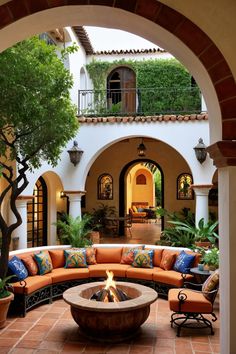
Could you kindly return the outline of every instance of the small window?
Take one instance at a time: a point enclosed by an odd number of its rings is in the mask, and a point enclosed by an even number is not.
[[[187,173],[186,173],[179,175],[177,179],[177,199],[182,200],[192,200],[193,198],[193,191],[191,187],[192,183],[193,185],[193,180],[191,175]]]
[[[98,179],[98,199],[103,200],[112,200],[113,198],[113,180],[110,174],[102,174]]]
[[[141,174],[137,176],[136,179],[136,184],[139,185],[146,185],[146,179],[145,175]]]

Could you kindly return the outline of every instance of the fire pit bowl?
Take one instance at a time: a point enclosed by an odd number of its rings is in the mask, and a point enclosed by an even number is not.
[[[71,307],[71,313],[75,322],[79,325],[81,333],[85,335],[89,338],[104,342],[118,342],[135,336],[138,330],[148,317],[150,312],[150,304],[154,302],[158,296],[154,290],[145,286],[137,284],[125,282],[116,282],[116,286],[128,295],[131,299],[129,300],[118,302],[103,302],[91,300],[93,294],[104,288],[104,282],[95,282],[93,283],[88,283],[73,287],[67,290],[63,293],[63,298]]]

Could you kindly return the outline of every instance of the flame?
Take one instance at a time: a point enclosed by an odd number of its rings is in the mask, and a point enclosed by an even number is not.
[[[116,288],[116,284],[114,280],[113,281],[114,273],[112,271],[106,270],[107,278],[105,282],[105,289],[108,290],[109,290],[110,287],[112,287]]]
[[[119,300],[117,296],[112,290],[112,288],[116,289],[116,284],[114,280],[113,281],[114,273],[112,271],[106,270],[107,278],[105,282],[105,290],[109,291],[111,296],[112,296],[114,302],[119,302]],[[109,302],[109,300],[107,296],[104,300],[104,302]]]

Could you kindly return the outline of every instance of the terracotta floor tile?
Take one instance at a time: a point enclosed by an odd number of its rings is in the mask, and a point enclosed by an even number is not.
[[[209,337],[207,336],[202,336],[196,335],[198,336],[194,336],[191,338],[192,342],[196,342],[207,343],[209,344],[210,340],[209,342]]]
[[[185,348],[180,348],[182,349],[177,349],[175,350],[175,354],[192,354],[195,353],[193,354],[197,353],[190,348],[189,349]],[[205,352],[203,353],[205,354]]]
[[[60,351],[63,347],[63,343],[61,342],[52,341],[48,341],[44,340],[45,341],[42,341],[39,347],[38,348],[38,349],[51,350],[56,350]]]
[[[11,325],[7,328],[12,330],[13,330],[13,329],[25,331],[32,327],[33,325],[33,323],[31,322],[20,322],[20,323],[17,321],[13,322],[15,323],[9,324]]]
[[[42,319],[46,319],[44,318],[49,319],[57,319],[62,315],[59,313],[50,313],[48,312],[42,316]]]
[[[38,321],[37,320],[37,325],[48,325],[52,326],[56,323],[57,319],[47,318],[47,316],[46,316],[42,318]]]
[[[24,332],[26,331],[18,330],[7,329],[4,331],[5,332],[1,334],[1,338],[19,338],[26,333]]]
[[[23,339],[18,343],[17,343],[16,347],[19,348],[30,348],[34,349],[33,348],[37,349],[39,346],[41,342],[40,340],[32,340],[34,339],[30,340]]]
[[[153,353],[154,354],[175,354],[175,351],[172,349],[171,348],[155,347]],[[192,354],[190,353],[189,353],[187,354]]]
[[[15,345],[17,343],[18,339],[19,338],[2,338],[1,336],[0,341],[0,348],[3,347],[11,347]]]
[[[192,342],[193,350],[196,351],[211,352],[211,349],[209,344],[201,343],[196,343]]]
[[[106,353],[111,354],[126,354],[130,353],[130,347],[129,345],[117,344],[118,345],[109,346],[109,347],[106,352]]]
[[[131,345],[130,349],[129,354],[152,354],[154,349],[153,348],[152,346],[148,346],[136,345]]]
[[[214,353],[220,353],[220,345],[218,344],[211,344],[211,347]]]
[[[35,353],[35,349],[18,348],[17,348],[16,348],[12,350],[11,353],[12,354],[31,354]]]
[[[61,353],[72,353],[76,354],[79,353],[77,354],[83,353],[85,349],[85,345],[83,344],[78,343],[74,342],[68,342],[63,345],[63,348]]]
[[[33,340],[31,339],[35,340],[40,341],[44,339],[46,335],[46,332],[32,330],[30,331],[29,332],[25,334],[24,339],[27,340]]]
[[[5,347],[1,348],[0,346],[0,354],[5,354],[9,353],[9,352],[11,348],[12,347]]]

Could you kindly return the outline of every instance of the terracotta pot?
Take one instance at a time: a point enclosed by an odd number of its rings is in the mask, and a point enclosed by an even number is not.
[[[96,244],[100,243],[100,235],[99,231],[92,231],[90,234],[89,232],[89,236],[93,244],[95,243]]]
[[[199,247],[207,248],[207,249],[211,247],[211,245],[212,245],[210,241],[195,241],[195,245]]]
[[[4,298],[0,298],[0,328],[3,328],[5,325],[6,320],[8,311],[10,304],[10,302],[14,299],[14,295],[12,292],[10,295]]]

